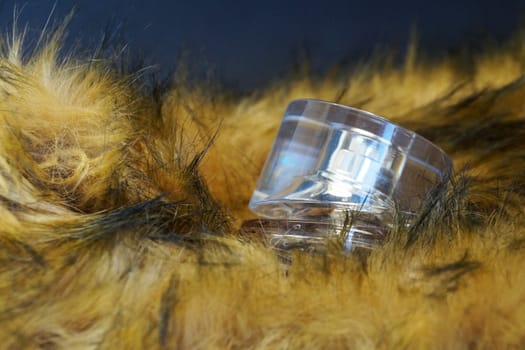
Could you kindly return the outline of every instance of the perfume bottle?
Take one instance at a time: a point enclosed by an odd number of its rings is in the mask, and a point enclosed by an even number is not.
[[[374,248],[382,242],[396,220],[400,218],[408,225],[417,215],[429,193],[449,178],[452,170],[452,162],[445,152],[421,136],[372,113],[334,103],[311,99],[293,100],[287,108],[272,149],[264,166],[248,207],[260,218],[244,221],[240,231],[264,235],[274,247],[286,249],[297,247],[304,249],[323,247],[330,239],[337,238],[347,251],[356,248]]]

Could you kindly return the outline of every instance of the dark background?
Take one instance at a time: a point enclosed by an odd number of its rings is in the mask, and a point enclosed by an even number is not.
[[[51,14],[52,21],[59,21],[75,7],[75,14],[68,28],[67,46],[75,45],[88,51],[99,44],[105,32],[113,43],[125,42],[127,51],[137,57],[144,57],[147,63],[155,66],[150,69],[162,76],[168,74],[175,66],[183,49],[190,50],[192,63],[203,68],[195,71],[202,73],[213,68],[216,79],[245,91],[262,85],[288,72],[301,54],[308,53],[314,71],[320,71],[344,59],[365,58],[378,47],[399,48],[402,54],[413,28],[417,28],[423,49],[430,54],[436,54],[469,43],[483,42],[487,40],[502,41],[515,32],[525,8],[523,1],[510,0],[490,1],[459,1],[447,0],[431,2],[423,1],[354,1],[320,0],[286,1],[268,0],[259,2],[198,0],[191,1],[99,0],[23,0],[0,1],[0,14],[4,30],[11,30],[15,5],[17,9],[19,27],[28,24],[28,43],[33,42]]]

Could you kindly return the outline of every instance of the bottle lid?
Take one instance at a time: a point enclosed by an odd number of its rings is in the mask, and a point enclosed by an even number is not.
[[[377,242],[378,232],[386,233],[392,224],[394,215],[403,215],[408,222],[418,213],[431,190],[448,179],[452,170],[452,162],[444,151],[423,137],[384,118],[362,110],[330,102],[310,99],[294,100],[288,105],[274,144],[261,173],[249,205],[250,210],[264,219],[294,222],[295,227],[302,222],[317,222],[323,227],[328,225],[341,228],[348,219],[349,213],[358,213],[358,220],[352,222],[350,233],[360,232],[363,238],[369,233],[371,242]],[[271,228],[263,232],[286,237],[281,225],[265,225]],[[297,240],[298,231],[310,238],[320,236],[319,230],[299,230],[294,230],[294,239]],[[345,245],[352,246],[352,236]],[[371,244],[359,244],[366,247]]]

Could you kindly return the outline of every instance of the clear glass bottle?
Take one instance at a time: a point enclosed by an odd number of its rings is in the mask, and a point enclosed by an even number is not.
[[[255,231],[267,235],[273,245],[283,248],[316,246],[324,244],[327,238],[343,236],[343,246],[350,251],[355,246],[372,248],[381,242],[392,226],[395,217],[402,216],[407,223],[417,214],[429,192],[449,177],[452,170],[452,161],[439,147],[417,134],[376,115],[357,109],[330,102],[308,99],[294,100],[289,104],[272,148],[262,171],[249,205],[250,209],[262,219],[244,222],[242,230]]]

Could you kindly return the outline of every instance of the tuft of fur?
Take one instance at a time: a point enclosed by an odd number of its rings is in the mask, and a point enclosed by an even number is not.
[[[525,121],[525,47],[521,33],[508,43],[479,53],[428,60],[418,59],[413,45],[403,66],[394,65],[388,58],[357,64],[349,70],[335,69],[322,78],[302,73],[245,97],[235,97],[206,85],[194,86],[179,78],[161,97],[142,86],[139,75],[121,73],[110,61],[59,55],[60,31],[24,56],[20,36],[4,41],[0,57],[0,334],[2,349],[115,349],[214,348],[237,349],[297,348],[320,349],[355,348],[522,348],[525,344],[525,232],[524,225]],[[246,206],[286,105],[290,100],[305,97],[333,100],[381,114],[433,140],[453,157],[456,173],[448,191],[432,199],[418,222],[409,230],[395,228],[384,246],[367,254],[347,255],[336,245],[323,254],[291,252],[289,265],[258,239],[237,234],[239,222],[250,217]]]

